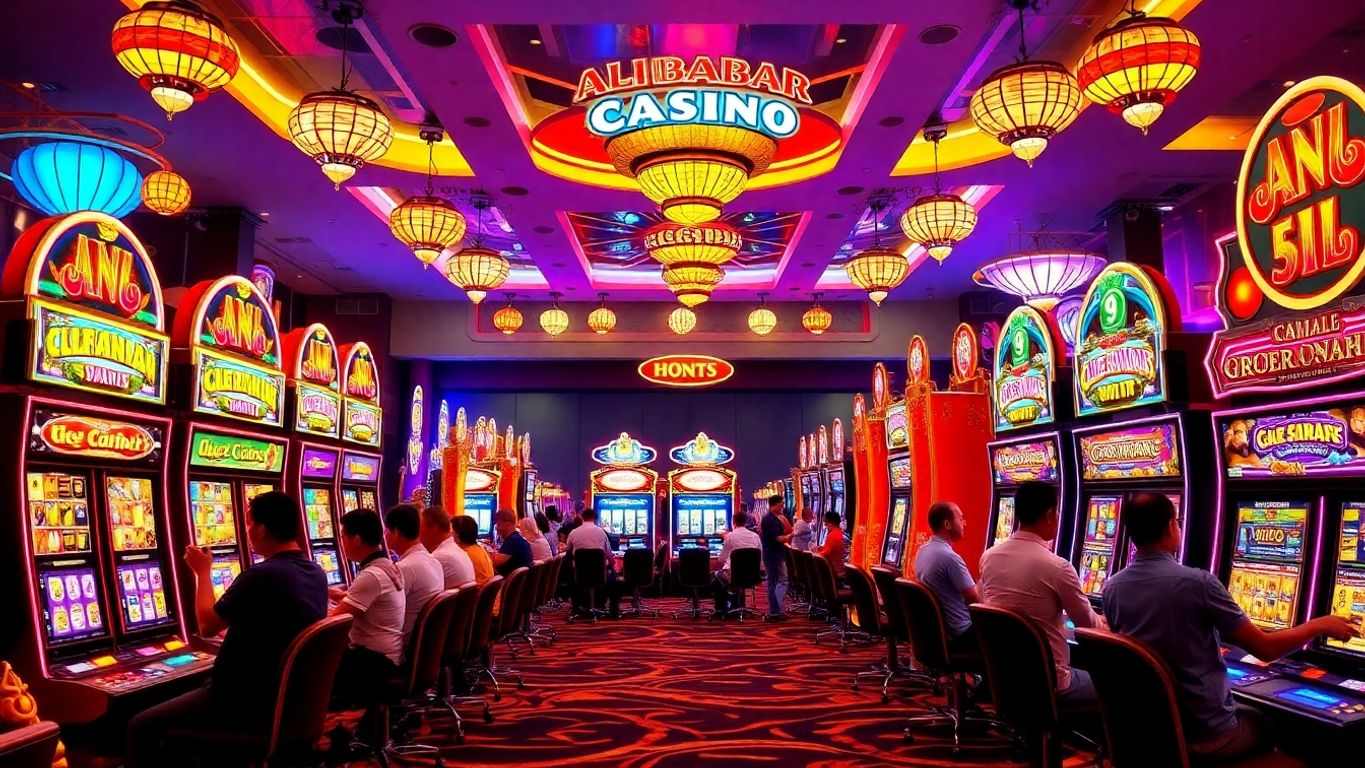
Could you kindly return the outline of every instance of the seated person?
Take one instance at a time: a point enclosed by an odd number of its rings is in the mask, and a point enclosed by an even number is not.
[[[914,568],[916,579],[933,593],[940,603],[951,649],[957,652],[975,652],[978,648],[967,606],[981,601],[979,590],[963,559],[953,550],[953,543],[962,539],[965,534],[965,519],[959,506],[952,502],[941,501],[933,503],[928,512],[928,522],[933,535],[916,553]]]
[[[405,597],[405,615],[403,630],[405,647],[410,643],[417,620],[423,608],[444,589],[444,573],[440,562],[419,542],[421,514],[415,506],[407,504],[398,504],[391,508],[385,516],[385,537],[389,550],[398,556],[397,566],[402,578],[402,586]]]
[[[422,544],[441,565],[443,574],[444,589],[452,589],[476,581],[474,565],[469,555],[453,538],[451,520],[443,508],[438,506],[428,506],[422,510],[420,531]]]
[[[813,511],[809,508],[803,508],[799,517],[793,525],[790,541],[792,548],[801,551],[810,551],[814,544],[816,534]]]
[[[505,578],[518,568],[529,567],[534,563],[531,545],[518,530],[516,514],[511,510],[504,509],[497,512],[495,516],[495,529],[501,542],[498,551],[490,555],[495,571]]]
[[[518,529],[522,536],[528,543],[531,548],[533,562],[538,563],[548,561],[553,555],[549,544],[542,533],[535,519],[531,517],[524,517],[517,523]]]
[[[832,567],[837,582],[843,583],[845,575],[845,568],[847,557],[844,536],[839,515],[835,512],[826,512],[823,519],[826,530],[825,542],[817,548],[816,554],[826,559]]]
[[[1234,703],[1219,645],[1225,640],[1269,662],[1323,635],[1342,641],[1355,637],[1356,631],[1346,619],[1331,615],[1314,619],[1292,629],[1264,631],[1251,622],[1218,578],[1207,571],[1183,566],[1176,559],[1180,547],[1182,522],[1169,498],[1161,493],[1139,493],[1124,503],[1120,516],[1131,540],[1139,550],[1131,563],[1105,583],[1102,606],[1111,629],[1148,644],[1166,663],[1171,673],[1189,750],[1194,756],[1223,759],[1267,751],[1273,746],[1273,722],[1260,712]]]
[[[396,676],[403,660],[406,601],[402,572],[380,547],[385,534],[378,513],[373,510],[361,508],[347,513],[341,517],[341,546],[348,560],[357,563],[359,570],[348,589],[334,587],[328,592],[336,602],[332,615],[350,614],[355,618],[350,631],[349,646],[343,655],[334,685],[333,699],[337,709],[370,705],[383,680]]]
[[[614,617],[619,615],[619,591],[615,589],[614,549],[606,531],[597,525],[597,514],[593,508],[589,507],[583,510],[579,518],[579,523],[568,536],[565,547],[566,556],[572,561],[575,551],[579,549],[600,549],[604,551],[607,571],[605,579],[608,589],[604,590],[607,594],[610,614]],[[578,611],[582,609],[584,596],[576,592],[573,596],[573,610]]]
[[[310,625],[326,617],[327,587],[325,573],[302,550],[298,542],[302,517],[298,501],[281,491],[270,491],[251,499],[246,510],[247,535],[252,551],[266,558],[237,576],[221,598],[215,601],[211,576],[212,556],[209,550],[189,545],[184,558],[195,578],[194,610],[201,636],[210,637],[226,631],[207,684],[141,711],[129,723],[126,765],[136,768],[171,765],[162,739],[175,730],[184,728],[265,729],[273,715],[269,696],[278,689],[280,668],[287,646]]]
[[[720,616],[729,610],[731,555],[737,549],[761,549],[762,542],[759,534],[747,527],[748,515],[743,509],[733,512],[731,530],[725,537],[718,560],[718,569],[714,577],[715,615]]]
[[[552,530],[550,521],[545,512],[536,512],[534,519],[538,529],[545,540],[549,549],[551,558],[557,556],[559,549],[559,544],[557,534]]]
[[[478,524],[474,517],[467,515],[459,515],[452,519],[452,524],[457,543],[470,559],[473,566],[477,585],[481,586],[487,582],[495,575],[492,561],[487,551],[480,545],[478,537]]]
[[[1058,702],[1072,710],[1097,710],[1098,703],[1090,676],[1083,671],[1071,669],[1065,620],[1068,615],[1078,628],[1104,628],[1104,620],[1094,612],[1081,586],[1078,574],[1069,561],[1054,554],[1050,543],[1058,533],[1057,493],[1054,486],[1030,480],[1020,485],[1015,497],[1015,511],[1018,528],[1008,539],[997,543],[983,554],[980,565],[981,595],[985,604],[1013,610],[1033,620],[1039,627],[1051,648],[1055,667]]]

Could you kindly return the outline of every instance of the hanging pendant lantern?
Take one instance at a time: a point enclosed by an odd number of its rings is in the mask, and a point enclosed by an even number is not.
[[[822,294],[816,293],[812,295],[814,304],[803,314],[802,321],[803,327],[813,335],[821,335],[832,326],[832,314],[820,304],[819,299]]]
[[[554,303],[552,307],[542,312],[539,319],[540,324],[543,330],[552,337],[557,337],[567,330],[569,323],[569,317],[566,311],[559,307],[558,301],[562,294],[556,292],[551,294]]]
[[[522,312],[511,303],[515,295],[509,292],[506,296],[508,304],[496,311],[493,316],[492,321],[495,328],[505,335],[512,335],[523,325],[523,317]]]
[[[484,245],[484,231],[483,214],[492,204],[487,198],[477,198],[472,202],[479,214],[473,243],[450,256],[446,263],[446,276],[449,281],[464,291],[473,303],[479,304],[488,292],[501,286],[510,274],[510,263],[500,252]]]
[[[615,312],[606,306],[607,293],[600,293],[601,305],[593,310],[587,318],[588,327],[597,335],[604,335],[610,332],[616,325],[617,317]]]
[[[189,2],[178,0],[171,2],[149,2],[121,17],[116,23],[111,34],[111,46],[117,60],[124,69],[137,78],[153,99],[166,113],[168,120],[229,83],[239,71],[240,58],[237,46],[218,18]]]
[[[429,162],[424,195],[407,198],[390,212],[389,227],[393,236],[410,249],[425,269],[435,261],[443,251],[457,245],[465,235],[467,226],[463,215],[448,201],[433,194],[434,158],[434,143],[443,139],[443,132],[438,128],[423,127],[420,136],[427,141]]]
[[[765,305],[765,294],[759,294],[760,306],[749,313],[747,321],[751,331],[760,336],[766,336],[775,329],[777,322],[776,314]]]
[[[1149,128],[1163,113],[1165,108],[1196,75],[1201,61],[1201,46],[1195,35],[1171,19],[1146,16],[1130,4],[1129,17],[1102,31],[1084,53],[1077,66],[1077,76],[1080,87],[1088,99],[1121,115],[1126,122],[1146,134]]]

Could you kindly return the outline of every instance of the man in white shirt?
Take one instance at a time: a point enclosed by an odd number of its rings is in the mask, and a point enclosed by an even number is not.
[[[575,551],[579,549],[600,549],[604,551],[607,572],[605,576],[607,585],[605,590],[609,603],[609,611],[612,616],[619,616],[620,591],[615,588],[614,555],[607,532],[596,524],[597,515],[593,508],[587,507],[580,513],[580,524],[571,531],[567,538],[565,548],[566,556],[573,561]],[[573,611],[580,611],[585,596],[574,592],[573,599]]]
[[[398,556],[398,568],[402,576],[405,599],[405,616],[403,626],[404,646],[410,643],[417,619],[424,607],[444,589],[444,574],[441,564],[420,543],[420,513],[414,505],[400,504],[391,508],[385,516],[385,538],[390,551]]]
[[[1076,626],[1086,628],[1107,628],[1103,618],[1096,614],[1082,589],[1078,575],[1069,561],[1055,555],[1049,542],[1056,538],[1059,525],[1056,489],[1048,484],[1031,481],[1020,485],[1015,497],[1015,513],[1018,529],[1010,538],[993,546],[982,555],[980,566],[980,584],[984,603],[1016,611],[1036,622],[1050,645],[1055,665],[1058,700],[1070,708],[1088,709],[1097,706],[1096,694],[1088,673],[1071,668],[1065,621],[1068,615]]]
[[[423,546],[438,562],[442,569],[445,589],[453,589],[475,581],[475,572],[473,563],[470,557],[453,538],[451,519],[441,506],[429,506],[422,509],[421,516],[420,539]]]
[[[383,530],[377,511],[357,508],[341,517],[341,546],[348,560],[358,564],[359,571],[348,589],[336,587],[329,590],[329,597],[337,602],[330,614],[349,614],[354,617],[349,636],[349,647],[343,656],[334,685],[334,696],[341,704],[342,708],[367,705],[384,680],[397,674],[403,658],[403,628],[405,609],[402,573],[382,550]]]
[[[731,555],[737,549],[761,549],[762,543],[760,535],[747,527],[748,513],[741,509],[733,513],[731,531],[725,536],[721,551],[717,561],[718,565],[714,583],[715,601],[714,609],[717,616],[725,614],[728,609],[730,585]]]

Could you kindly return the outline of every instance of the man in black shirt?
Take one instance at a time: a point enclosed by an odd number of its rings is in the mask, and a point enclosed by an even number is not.
[[[791,538],[791,528],[784,514],[784,496],[774,495],[768,499],[768,513],[763,518],[760,524],[760,536],[762,544],[762,555],[766,576],[769,610],[767,616],[769,620],[785,620],[784,600],[787,584],[785,570],[786,547]]]
[[[505,578],[518,568],[529,567],[533,564],[533,557],[530,545],[517,529],[517,518],[513,511],[504,509],[497,512],[495,518],[495,529],[502,542],[498,552],[492,554],[491,558],[496,572]]]
[[[327,611],[326,575],[299,547],[301,512],[297,501],[283,492],[273,491],[254,497],[247,512],[248,537],[253,551],[266,558],[237,577],[222,597],[215,601],[211,578],[212,555],[205,549],[189,545],[184,557],[196,580],[194,609],[201,637],[211,637],[227,629],[207,685],[138,713],[129,723],[127,768],[170,765],[162,741],[177,729],[210,725],[231,729],[262,728],[272,715],[270,705],[280,682],[282,658],[288,646],[306,627],[322,619]]]

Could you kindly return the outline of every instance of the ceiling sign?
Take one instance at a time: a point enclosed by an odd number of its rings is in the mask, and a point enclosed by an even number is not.
[[[735,372],[734,365],[726,360],[704,355],[668,355],[649,359],[639,364],[637,371],[642,378],[656,384],[675,387],[702,387],[717,384],[730,378]]]
[[[194,308],[184,314],[185,322],[178,315],[174,334],[177,346],[187,346],[192,350],[194,411],[272,426],[281,426],[286,382],[280,359],[281,343],[273,311],[254,284],[240,276],[232,275],[196,285],[184,299],[184,306]]]
[[[1025,305],[1014,310],[1005,321],[994,356],[994,383],[992,389],[995,408],[995,430],[1000,431],[1053,422],[1055,418],[1052,400],[1052,389],[1055,367],[1053,342],[1046,321],[1037,310]]]
[[[1262,118],[1243,157],[1238,186],[1237,247],[1224,250],[1216,303],[1227,329],[1216,333],[1205,363],[1216,395],[1285,390],[1345,380],[1365,370],[1365,241],[1360,230],[1365,223],[1365,117],[1365,91],[1348,81],[1329,76],[1303,80],[1286,91]]]
[[[1174,319],[1157,274],[1141,266],[1126,262],[1109,264],[1092,282],[1080,309],[1074,367],[1077,415],[1082,416],[1164,402],[1167,398],[1164,359],[1166,328]]]

